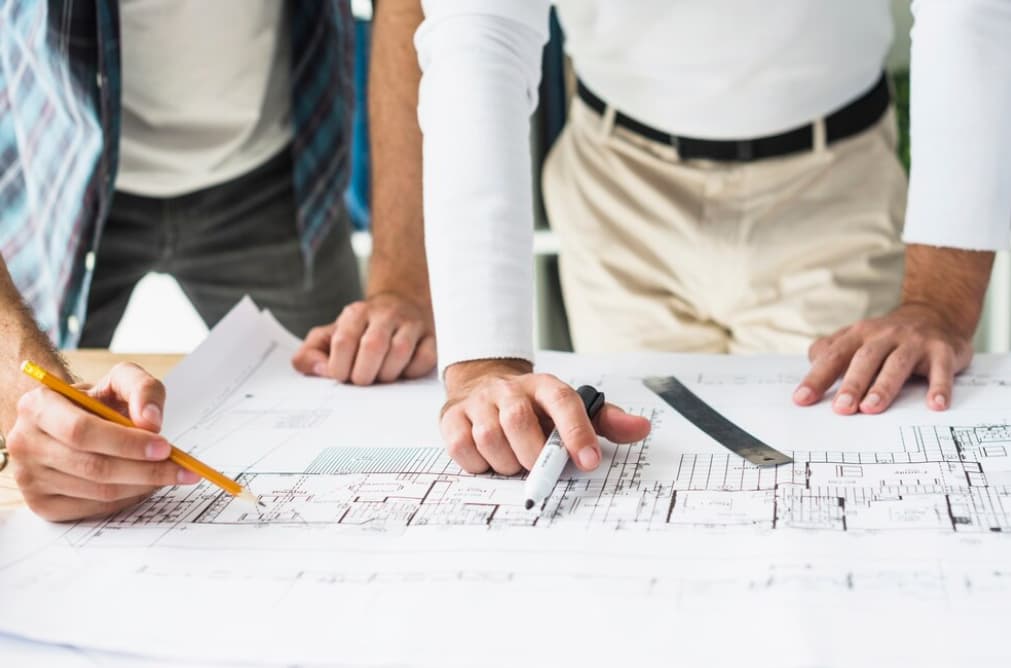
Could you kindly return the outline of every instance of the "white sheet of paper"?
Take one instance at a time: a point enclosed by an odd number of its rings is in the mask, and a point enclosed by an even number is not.
[[[437,422],[443,391],[434,379],[362,389],[299,376],[288,362],[297,342],[250,302],[242,303],[169,375],[165,433],[177,444],[245,483],[266,505],[255,511],[206,484],[163,490],[142,505],[103,521],[49,525],[24,512],[10,513],[0,527],[0,630],[39,640],[167,658],[278,663],[449,666],[700,664],[716,666],[1007,665],[1009,651],[1001,639],[1011,608],[1011,426],[1011,363],[1004,357],[981,357],[960,381],[954,409],[936,414],[923,408],[922,388],[909,388],[896,408],[881,416],[837,417],[825,406],[793,408],[789,396],[807,366],[802,358],[651,355],[595,358],[545,353],[539,365],[574,383],[594,382],[616,403],[651,418],[655,431],[641,444],[605,446],[604,464],[590,475],[570,469],[540,513],[522,510],[522,479],[466,475],[443,454]],[[796,458],[793,464],[760,471],[728,453],[643,387],[640,377],[672,373],[743,428]]]

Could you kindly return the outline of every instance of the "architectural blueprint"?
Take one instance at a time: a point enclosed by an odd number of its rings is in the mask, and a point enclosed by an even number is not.
[[[914,385],[885,416],[840,418],[823,405],[803,410],[789,405],[789,395],[804,369],[803,359],[654,356],[596,358],[546,354],[539,364],[572,382],[595,382],[612,401],[651,420],[650,436],[632,445],[603,444],[603,464],[591,474],[568,470],[542,508],[522,509],[522,478],[467,474],[442,450],[437,423],[442,391],[435,379],[363,389],[300,377],[288,367],[295,340],[247,301],[236,309],[170,377],[165,433],[172,441],[241,480],[264,504],[256,510],[206,484],[163,489],[138,506],[108,518],[66,526],[47,525],[22,512],[0,521],[0,632],[88,647],[187,659],[402,665],[622,665],[666,655],[694,664],[797,666],[1007,664],[1009,652],[999,640],[1011,608],[1011,386],[1011,365],[1003,358],[983,358],[962,378],[952,411],[928,412]],[[789,465],[759,470],[712,442],[641,385],[639,378],[659,371],[676,375],[735,422],[795,458]],[[593,637],[597,624],[607,641],[558,643],[558,638]],[[555,614],[549,632],[531,614]]]
[[[254,508],[208,485],[165,490],[140,505],[97,524],[82,525],[66,535],[74,545],[99,544],[105,536],[136,527],[158,527],[163,542],[172,531],[192,531],[194,525],[257,525],[265,532],[271,526],[316,527],[401,533],[411,528],[469,526],[498,531],[521,527],[545,530],[560,527],[652,532],[699,528],[758,531],[846,531],[1011,532],[1011,428],[1000,424],[969,427],[910,426],[897,431],[894,451],[792,452],[794,464],[761,470],[731,454],[678,454],[670,469],[650,466],[650,441],[610,448],[600,478],[574,476],[563,479],[539,513],[523,510],[515,479],[467,474],[439,448],[326,448],[302,471],[261,471],[241,475],[239,480],[259,497],[264,507]],[[660,418],[652,415],[655,430]]]

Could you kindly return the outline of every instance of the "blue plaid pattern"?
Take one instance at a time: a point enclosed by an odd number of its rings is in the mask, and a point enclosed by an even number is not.
[[[0,252],[14,281],[44,331],[62,348],[76,345],[85,316],[94,255],[112,199],[118,157],[121,87],[118,6],[117,0],[0,0]],[[292,34],[292,98],[294,189],[297,202],[297,228],[307,264],[340,214],[349,171],[350,122],[353,105],[353,24],[348,0],[301,0],[287,3]]]

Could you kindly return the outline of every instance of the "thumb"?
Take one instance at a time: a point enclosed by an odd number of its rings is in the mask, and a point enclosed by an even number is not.
[[[607,403],[601,410],[594,420],[594,425],[600,435],[615,443],[632,443],[643,439],[650,433],[651,423],[647,418],[630,414],[617,406]]]
[[[166,395],[164,385],[136,364],[122,363],[115,366],[99,385],[102,394],[114,403],[125,406],[129,417],[137,427],[150,431],[157,432],[161,429]]]

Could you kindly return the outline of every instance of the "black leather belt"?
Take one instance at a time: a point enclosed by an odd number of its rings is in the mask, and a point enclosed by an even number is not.
[[[615,117],[615,123],[650,140],[674,146],[682,160],[699,159],[746,162],[787,155],[811,150],[814,146],[814,124],[809,124],[776,135],[744,140],[710,140],[676,136],[648,126],[618,111]],[[826,141],[830,143],[855,135],[869,128],[881,119],[888,108],[891,98],[886,77],[884,73],[873,88],[856,100],[825,117]],[[608,105],[587,88],[581,81],[577,81],[577,93],[581,100],[598,113],[603,114]]]

